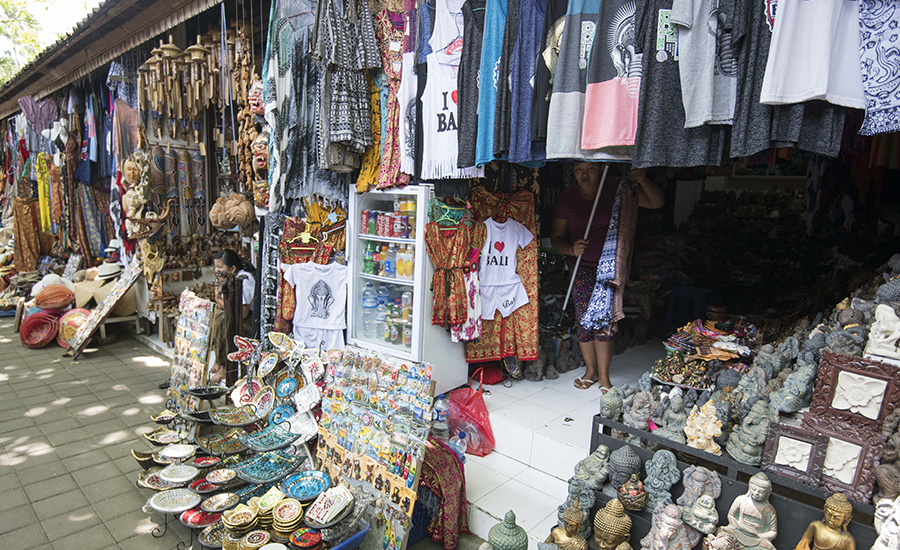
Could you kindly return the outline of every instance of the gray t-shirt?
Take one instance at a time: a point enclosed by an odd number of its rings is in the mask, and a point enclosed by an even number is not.
[[[657,166],[684,167],[722,164],[728,126],[704,126],[684,129],[685,117],[679,73],[678,48],[678,29],[671,21],[672,0],[648,0],[638,6],[635,16],[636,36],[635,46],[639,53],[643,53],[640,97],[633,167],[638,168]]]
[[[782,147],[794,147],[835,158],[840,151],[846,108],[822,101],[810,101],[798,104],[773,106],[760,104],[760,97],[770,46],[777,1],[759,2],[755,0],[734,0],[734,18],[733,37],[737,60],[737,74],[736,105],[733,125],[730,156],[735,158],[753,155],[769,148]]]
[[[463,39],[461,59],[457,75],[458,97],[458,149],[457,166],[463,168],[475,165],[478,124],[479,73],[485,20],[486,0],[468,0],[462,5],[463,23]]]

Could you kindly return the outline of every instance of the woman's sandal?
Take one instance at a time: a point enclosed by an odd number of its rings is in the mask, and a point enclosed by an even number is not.
[[[586,390],[593,386],[598,381],[580,378],[576,378],[574,381],[574,387],[578,389]]]

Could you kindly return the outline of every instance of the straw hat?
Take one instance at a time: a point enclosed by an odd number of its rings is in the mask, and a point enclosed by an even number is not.
[[[39,291],[45,287],[52,285],[65,285],[69,290],[73,290],[73,285],[71,281],[64,279],[58,275],[51,273],[43,277],[38,283],[34,284],[31,290],[31,296],[33,297],[37,295]]]
[[[95,280],[98,274],[98,268],[94,267],[86,270],[85,275],[85,280],[87,281],[91,281]]]
[[[97,279],[102,280],[106,280],[118,277],[121,274],[122,268],[120,264],[112,262],[105,262],[99,266],[98,270]]]

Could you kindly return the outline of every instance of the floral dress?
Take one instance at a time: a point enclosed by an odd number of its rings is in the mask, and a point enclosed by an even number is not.
[[[425,228],[425,240],[429,255],[435,269],[431,286],[433,294],[432,325],[443,325],[446,321],[450,326],[464,324],[467,319],[467,290],[464,271],[469,262],[470,254],[473,247],[481,251],[486,237],[486,228],[482,222],[461,223],[455,228],[442,228],[430,221]]]
[[[409,183],[409,175],[400,172],[401,157],[400,150],[400,109],[398,94],[401,82],[402,64],[402,47],[405,31],[403,15],[383,10],[377,14],[375,31],[381,55],[382,67],[388,82],[386,131],[382,138],[382,156],[377,185],[379,189],[401,186]]]

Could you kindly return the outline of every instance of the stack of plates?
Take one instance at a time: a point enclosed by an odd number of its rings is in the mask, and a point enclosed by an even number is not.
[[[286,496],[276,487],[272,487],[256,502],[259,510],[260,524],[260,528],[270,530],[274,524],[273,512],[275,508]]]
[[[226,529],[222,538],[222,550],[238,550],[240,547],[240,542],[242,537],[237,537],[231,533]]]
[[[283,543],[289,543],[290,535],[300,527],[303,517],[303,510],[299,501],[287,498],[283,500],[276,505],[273,511],[273,541]]]
[[[270,536],[268,532],[260,529],[252,531],[242,538],[238,547],[238,550],[257,550],[270,542]]]
[[[245,505],[239,505],[231,511],[223,513],[222,520],[227,533],[232,535],[234,539],[238,540],[257,528],[259,521],[257,511]]]

